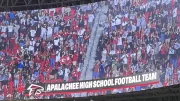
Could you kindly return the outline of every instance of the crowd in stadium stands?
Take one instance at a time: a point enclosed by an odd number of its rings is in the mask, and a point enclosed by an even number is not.
[[[121,89],[117,89],[113,91],[115,93],[120,92],[118,93],[133,91],[138,91],[142,89],[147,89],[171,85],[180,83],[180,6],[178,1],[174,0],[114,0],[110,0],[109,4],[109,8],[107,21],[105,27],[104,25],[105,30],[99,42],[97,53],[96,63],[94,67],[94,71],[93,76],[94,79],[105,78],[128,76],[135,74],[142,73],[150,72],[160,70],[160,82],[157,84],[144,87],[138,87],[140,86],[129,88]]]
[[[82,64],[87,47],[94,18],[95,18],[94,13],[96,13],[97,3],[91,4],[78,6],[66,7],[51,9],[32,10],[26,11],[0,12],[0,99],[4,99],[19,98],[23,95],[26,84],[37,83],[56,83],[64,81],[77,81],[80,77]]]
[[[92,3],[92,4],[60,8],[23,11],[5,12],[0,12],[0,90],[0,99],[23,98],[24,88],[26,84],[37,83],[55,83],[65,81],[75,81],[79,80],[82,68],[82,66],[91,32],[97,8],[99,7],[99,3]],[[93,79],[97,79],[114,77],[125,76],[153,71],[160,70],[160,81],[158,84],[141,87],[135,87],[118,89],[111,91],[89,93],[88,96],[103,94],[118,93],[135,91],[171,85],[180,83],[180,8],[179,1],[175,0],[109,0],[105,2],[109,7],[106,24],[102,26],[105,28],[103,34],[99,41],[96,60],[93,71]],[[45,98],[70,97],[77,96],[72,94],[45,96]]]

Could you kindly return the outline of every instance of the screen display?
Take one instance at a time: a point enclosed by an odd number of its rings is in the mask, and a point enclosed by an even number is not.
[[[177,0],[107,0],[83,5],[46,9],[29,10],[23,11],[0,12],[0,100],[25,99],[47,99],[64,98],[83,97],[122,93],[145,90],[173,85],[180,83],[180,2]]]

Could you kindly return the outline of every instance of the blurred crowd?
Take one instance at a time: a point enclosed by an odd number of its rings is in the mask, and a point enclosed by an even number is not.
[[[22,98],[24,93],[25,87],[27,84],[36,83],[56,83],[64,81],[66,82],[79,80],[81,72],[82,66],[90,36],[91,31],[93,23],[95,17],[96,9],[98,6],[97,2],[92,4],[84,5],[68,7],[35,10],[21,11],[4,12],[0,12],[0,97],[1,99]]]
[[[136,87],[119,89],[112,91],[115,93],[120,92],[118,93],[133,91],[138,91],[142,89],[147,89],[160,87],[167,86],[180,83],[180,21],[180,8],[179,1],[175,0],[109,0],[108,4],[109,6],[109,11],[108,11],[106,24],[104,26],[105,30],[99,42],[97,52],[96,63],[94,67],[93,74],[93,79],[98,79],[116,77],[128,76],[136,74],[149,72],[156,71],[160,71],[160,81],[158,84],[145,86],[146,87]]]
[[[76,81],[80,79],[83,64],[90,36],[97,10],[101,2],[100,2],[90,4],[77,6],[48,9],[22,11],[6,12],[0,12],[0,90],[0,99],[24,99],[24,89],[26,84],[37,83],[54,83]],[[160,71],[160,82],[157,84],[152,84],[145,86],[140,86],[97,92],[89,92],[88,96],[104,95],[107,94],[128,92],[161,87],[180,83],[180,6],[180,2],[177,0],[109,0],[104,3],[109,6],[106,23],[100,26],[105,28],[100,39],[96,53],[97,53],[96,62],[93,71],[93,79],[98,79],[116,77],[127,76],[154,71]],[[39,96],[37,99],[46,98],[48,99],[53,98],[63,98],[78,97],[79,94],[75,94],[63,94],[47,96]],[[33,97],[29,99],[36,99]]]

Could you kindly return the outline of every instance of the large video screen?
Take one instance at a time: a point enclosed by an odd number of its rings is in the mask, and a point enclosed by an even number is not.
[[[4,12],[0,12],[0,100],[25,99],[47,99],[64,98],[83,97],[122,93],[145,90],[173,85],[180,83],[180,4],[179,0],[108,0],[89,4],[66,7],[20,11]]]

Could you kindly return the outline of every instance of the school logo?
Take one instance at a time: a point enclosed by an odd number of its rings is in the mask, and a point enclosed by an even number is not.
[[[45,89],[41,86],[33,84],[32,84],[26,89],[29,90],[29,96],[33,95],[37,95],[41,94],[44,90]]]

